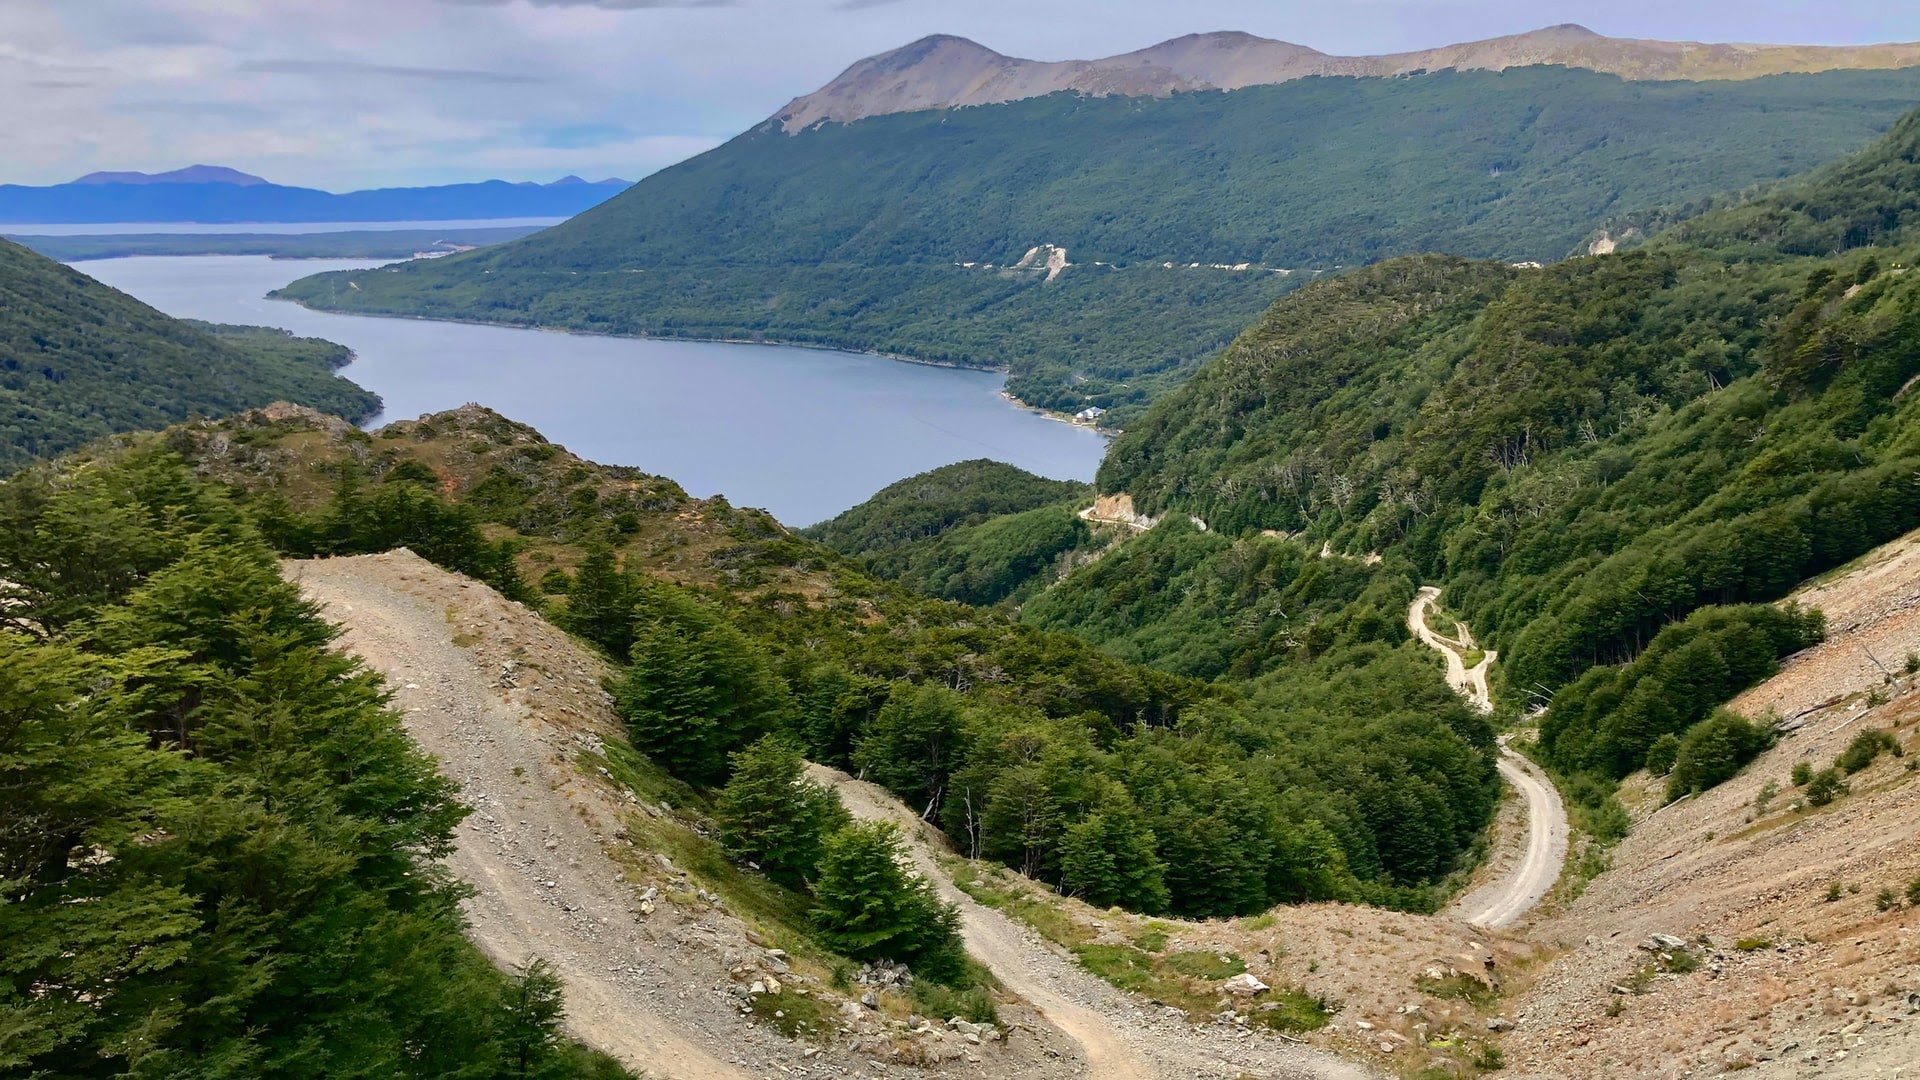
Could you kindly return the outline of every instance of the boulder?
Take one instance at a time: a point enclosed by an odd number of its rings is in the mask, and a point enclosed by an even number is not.
[[[1250,973],[1243,972],[1224,981],[1221,989],[1230,994],[1243,997],[1253,997],[1270,990],[1269,986]]]

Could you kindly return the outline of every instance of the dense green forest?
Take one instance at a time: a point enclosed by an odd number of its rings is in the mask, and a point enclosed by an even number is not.
[[[1920,282],[1906,269],[1920,252],[1914,191],[1920,190],[1920,113],[1861,156],[1693,218],[1635,251],[1532,269],[1434,256],[1390,260],[1293,294],[1114,443],[1097,483],[1173,520],[1116,548],[1026,604],[1023,618],[1086,636],[1122,656],[1192,675],[1255,675],[1304,644],[1391,640],[1377,632],[1418,580],[1446,584],[1449,606],[1503,654],[1495,677],[1506,709],[1545,703],[1540,748],[1556,769],[1611,781],[1657,757],[1669,769],[1686,748],[1671,794],[1722,778],[1766,745],[1712,710],[1822,634],[1818,618],[1759,605],[1920,525],[1920,395]],[[1208,533],[1179,524],[1186,514],[1206,521]]]
[[[1045,479],[1010,465],[982,459],[940,467],[890,485],[868,500],[829,521],[802,531],[837,551],[860,560],[871,571],[929,596],[988,606],[1040,587],[1050,570],[1065,571],[1057,562],[1065,552],[1084,548],[1092,536],[1075,512],[1092,498],[1089,484]]]
[[[50,457],[110,433],[156,428],[196,415],[221,415],[283,399],[360,421],[379,411],[380,398],[333,373],[351,358],[341,347],[262,328],[222,328],[172,319],[67,267],[0,240],[0,447],[0,473],[16,470],[38,458]]]
[[[274,553],[219,488],[196,479],[170,454],[150,448],[73,469],[38,469],[0,484],[0,896],[0,1071],[12,1076],[624,1078],[618,1065],[561,1038],[559,983],[538,963],[513,976],[500,972],[463,936],[462,889],[440,864],[465,813],[453,785],[408,739],[379,679],[331,647],[336,633],[280,574]]]
[[[1389,632],[1318,640],[1250,684],[1211,683],[1118,660],[1075,636],[1022,625],[1003,612],[914,595],[754,511],[690,497],[668,481],[584,462],[487,410],[474,407],[364,433],[331,429],[318,417],[248,415],[181,427],[156,440],[237,492],[260,531],[289,553],[344,553],[403,545],[547,608],[552,619],[628,664],[614,691],[636,744],[687,782],[716,792],[734,780],[742,758],[762,738],[792,740],[809,758],[866,773],[940,821],[967,845],[1071,892],[1150,910],[1200,915],[1255,911],[1287,899],[1357,899],[1425,910],[1439,901],[1441,881],[1462,866],[1493,810],[1491,726],[1452,695],[1427,657]],[[1007,477],[997,465],[953,469],[914,531],[970,518],[972,479]],[[1014,501],[1058,495],[1054,482],[1037,481]],[[1143,871],[1119,877],[1100,869],[1118,864]]]
[[[1787,177],[1862,147],[1920,98],[1920,71],[1832,73],[1710,83],[1645,83],[1554,67],[1381,79],[1328,78],[1156,99],[1059,95],[1002,105],[885,116],[788,135],[772,123],[650,178],[598,208],[531,238],[428,264],[302,280],[283,294],[314,306],[369,313],[443,316],[643,335],[767,339],[871,350],[1012,371],[1011,391],[1030,403],[1069,410],[1100,403],[1125,425],[1154,393],[1176,383],[1309,273],[1422,251],[1507,260],[1557,260],[1611,216]],[[1038,244],[1062,245],[1072,265],[1057,277],[1012,266]]]

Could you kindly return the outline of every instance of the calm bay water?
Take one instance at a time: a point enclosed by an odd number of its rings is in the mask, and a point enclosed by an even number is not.
[[[551,226],[567,219],[559,217],[527,217],[498,219],[462,219],[415,221],[290,223],[286,222],[246,223],[189,223],[185,222],[56,224],[0,224],[0,236],[96,236],[134,234],[235,234],[239,233],[295,235],[342,232],[416,230],[442,228],[472,228],[522,226]]]
[[[1013,407],[1000,397],[1001,375],[915,365],[855,354],[785,347],[593,337],[463,324],[326,314],[263,298],[265,293],[305,274],[375,265],[368,262],[215,256],[126,258],[79,263],[78,269],[173,316],[278,327],[344,344],[358,357],[342,374],[383,396],[387,410],[376,424],[477,402],[522,422],[592,461],[633,466],[674,479],[696,496],[724,494],[737,505],[763,507],[788,524],[810,524],[838,513],[900,478],[955,461],[991,457],[1052,478],[1090,480],[1106,446],[1103,436]]]

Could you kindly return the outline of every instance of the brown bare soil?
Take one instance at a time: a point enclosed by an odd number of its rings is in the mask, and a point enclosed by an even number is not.
[[[1681,1077],[1751,1069],[1755,1076],[1888,1077],[1913,1074],[1920,1054],[1920,915],[1903,894],[1920,873],[1920,777],[1909,765],[1920,759],[1920,698],[1904,657],[1920,649],[1920,535],[1914,533],[1793,596],[1828,613],[1829,638],[1789,661],[1775,678],[1736,699],[1733,707],[1752,718],[1773,717],[1792,730],[1740,776],[1702,795],[1661,808],[1659,782],[1641,775],[1622,789],[1637,825],[1613,853],[1613,866],[1565,911],[1536,929],[1536,939],[1568,947],[1525,1000],[1506,1054],[1512,1075],[1547,1077]],[[1847,780],[1853,790],[1826,807],[1808,807],[1790,777],[1796,762],[1823,769],[1864,729],[1893,731],[1908,756],[1885,756]],[[1697,971],[1673,971],[1640,945],[1654,933],[1686,939]]]

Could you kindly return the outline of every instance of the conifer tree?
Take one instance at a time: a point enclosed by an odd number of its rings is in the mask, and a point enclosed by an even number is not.
[[[631,582],[618,568],[613,548],[602,540],[589,545],[567,591],[568,601],[554,619],[565,629],[599,645],[615,657],[628,657],[634,645],[635,591]]]
[[[885,822],[856,822],[831,835],[826,843],[815,891],[814,923],[829,948],[860,960],[886,959],[908,964],[917,974],[947,983],[961,977],[966,957],[960,941],[958,909],[939,900],[929,882],[906,869],[907,857],[897,827]]]
[[[805,778],[805,762],[798,743],[785,735],[770,735],[732,756],[733,775],[720,793],[715,810],[722,845],[734,859],[755,864],[771,879],[792,888],[804,889],[817,872],[826,836],[847,823],[847,815],[835,793]]]
[[[896,684],[884,706],[855,745],[854,763],[864,776],[892,790],[915,807],[933,812],[944,795],[947,779],[961,753],[962,726],[959,702],[955,694],[941,687],[903,682]]]
[[[1123,787],[1111,783],[1094,811],[1067,828],[1061,842],[1062,887],[1071,895],[1077,895],[1096,906],[1123,906],[1140,913],[1153,914],[1165,911],[1169,902],[1163,864],[1156,849],[1156,839]]]
[[[641,585],[641,602],[637,605],[631,666],[615,688],[616,706],[626,720],[635,745],[684,779],[710,785],[726,780],[729,754],[764,734],[787,726],[792,710],[791,696],[762,652],[735,627],[679,589],[661,582]]]

